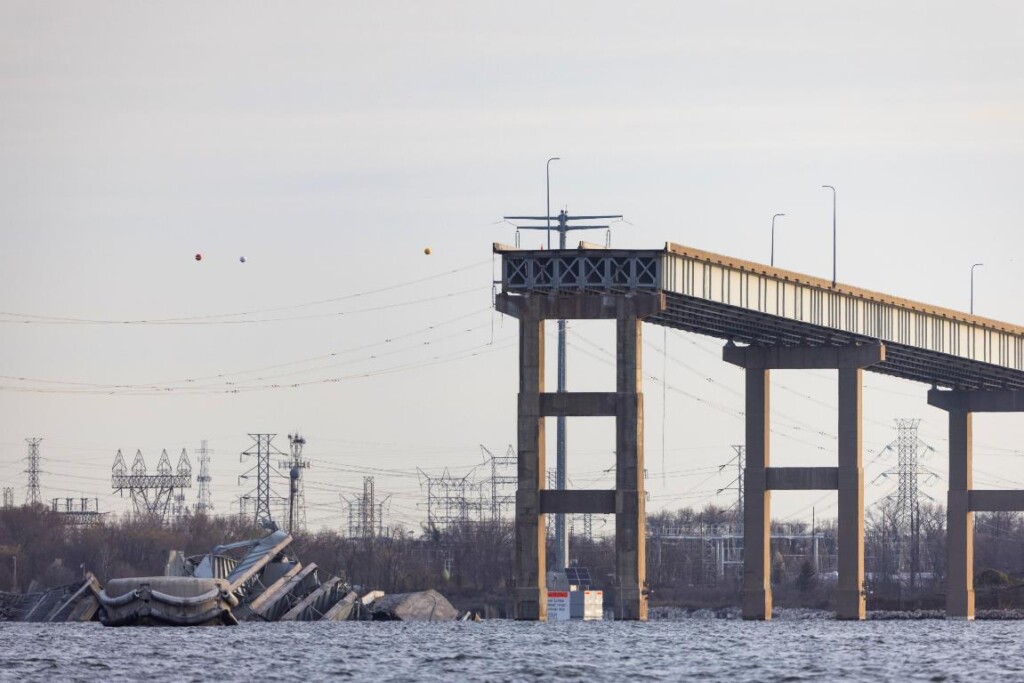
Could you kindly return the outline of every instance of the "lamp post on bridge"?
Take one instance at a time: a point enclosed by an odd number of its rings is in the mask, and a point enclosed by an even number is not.
[[[550,162],[561,159],[557,157],[547,159],[546,168],[546,219],[547,241],[547,249],[551,250],[550,217]]]
[[[833,206],[833,268],[832,287],[836,287],[836,272],[837,250],[836,213],[836,190],[834,186],[828,185],[822,185],[822,188],[827,188],[832,190]]]
[[[974,281],[975,269],[980,266],[984,266],[984,263],[976,263],[971,266],[970,279],[970,312],[972,316],[974,313]]]
[[[776,218],[785,216],[785,213],[778,213],[773,215],[772,220],[771,243],[771,247],[770,264],[773,268],[774,264],[774,252],[775,230],[775,222]]]

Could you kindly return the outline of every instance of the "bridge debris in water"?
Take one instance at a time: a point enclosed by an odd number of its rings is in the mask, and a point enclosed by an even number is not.
[[[461,615],[444,596],[434,590],[391,595],[378,591],[362,593],[336,576],[324,575],[314,562],[304,566],[290,549],[292,537],[283,531],[274,531],[263,538],[219,546],[206,555],[185,558],[184,553],[172,552],[164,576],[111,579],[104,589],[91,573],[82,582],[45,591],[22,594],[0,593],[0,621],[98,621],[107,626],[150,626],[236,625],[247,621],[336,621],[353,620],[454,621]]]

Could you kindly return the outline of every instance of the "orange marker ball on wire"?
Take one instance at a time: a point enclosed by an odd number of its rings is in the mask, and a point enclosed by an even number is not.
[[[426,247],[425,249],[424,247],[424,253],[425,255],[429,255],[432,253],[432,249],[430,247]]]
[[[201,253],[196,253],[194,258],[195,258],[196,261],[201,261],[202,259],[203,258]]]

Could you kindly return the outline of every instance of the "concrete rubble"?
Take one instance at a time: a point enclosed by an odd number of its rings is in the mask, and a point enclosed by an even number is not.
[[[461,615],[444,596],[434,590],[388,595],[380,591],[361,592],[338,577],[323,573],[314,562],[304,566],[289,548],[293,538],[283,531],[275,531],[260,539],[220,546],[205,555],[186,558],[182,552],[171,552],[164,576],[112,579],[104,589],[91,573],[82,582],[42,592],[20,594],[0,593],[0,621],[98,621],[108,626],[153,625],[228,625],[256,621],[339,621],[350,620],[455,621]]]

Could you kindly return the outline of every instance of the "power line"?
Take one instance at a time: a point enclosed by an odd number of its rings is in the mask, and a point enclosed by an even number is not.
[[[395,290],[437,279],[485,265],[491,261],[482,261],[442,273],[380,288],[309,302],[284,306],[230,313],[170,318],[125,319],[120,320],[83,318],[8,312],[0,312],[0,316],[22,319],[18,320],[0,320],[9,323],[68,324],[150,325],[157,324],[228,324],[260,322],[273,322],[287,320],[301,319],[309,316],[253,321],[215,321],[211,319],[238,317],[317,306]],[[452,295],[448,294],[430,299],[400,303],[392,306],[409,305]],[[383,309],[376,308],[359,310],[354,312],[368,312]],[[345,313],[333,313],[315,317],[324,317],[332,315],[340,315]]]
[[[440,354],[428,360],[421,360],[376,370],[288,383],[251,383],[247,384],[225,383],[225,389],[218,385],[204,385],[196,387],[168,387],[150,390],[62,389],[46,389],[0,385],[0,389],[17,393],[61,394],[70,395],[121,395],[144,396],[234,394],[281,389],[290,389],[394,374],[413,369],[419,369],[468,359],[511,347],[516,340],[510,336],[499,343],[486,343],[454,351],[448,354]]]
[[[354,352],[393,344],[393,342],[415,336],[491,310],[491,306],[438,323],[403,334],[388,337],[382,340],[302,359],[244,370],[217,373],[212,375],[200,376],[163,381],[130,383],[108,383],[56,380],[7,375],[0,375],[0,379],[16,381],[107,389],[147,389],[162,390],[175,385],[194,383],[256,373],[319,361],[346,355]],[[482,325],[422,343],[428,345],[482,328]],[[371,360],[385,354],[378,354],[361,360]],[[321,369],[334,366],[321,366],[313,369]]]

